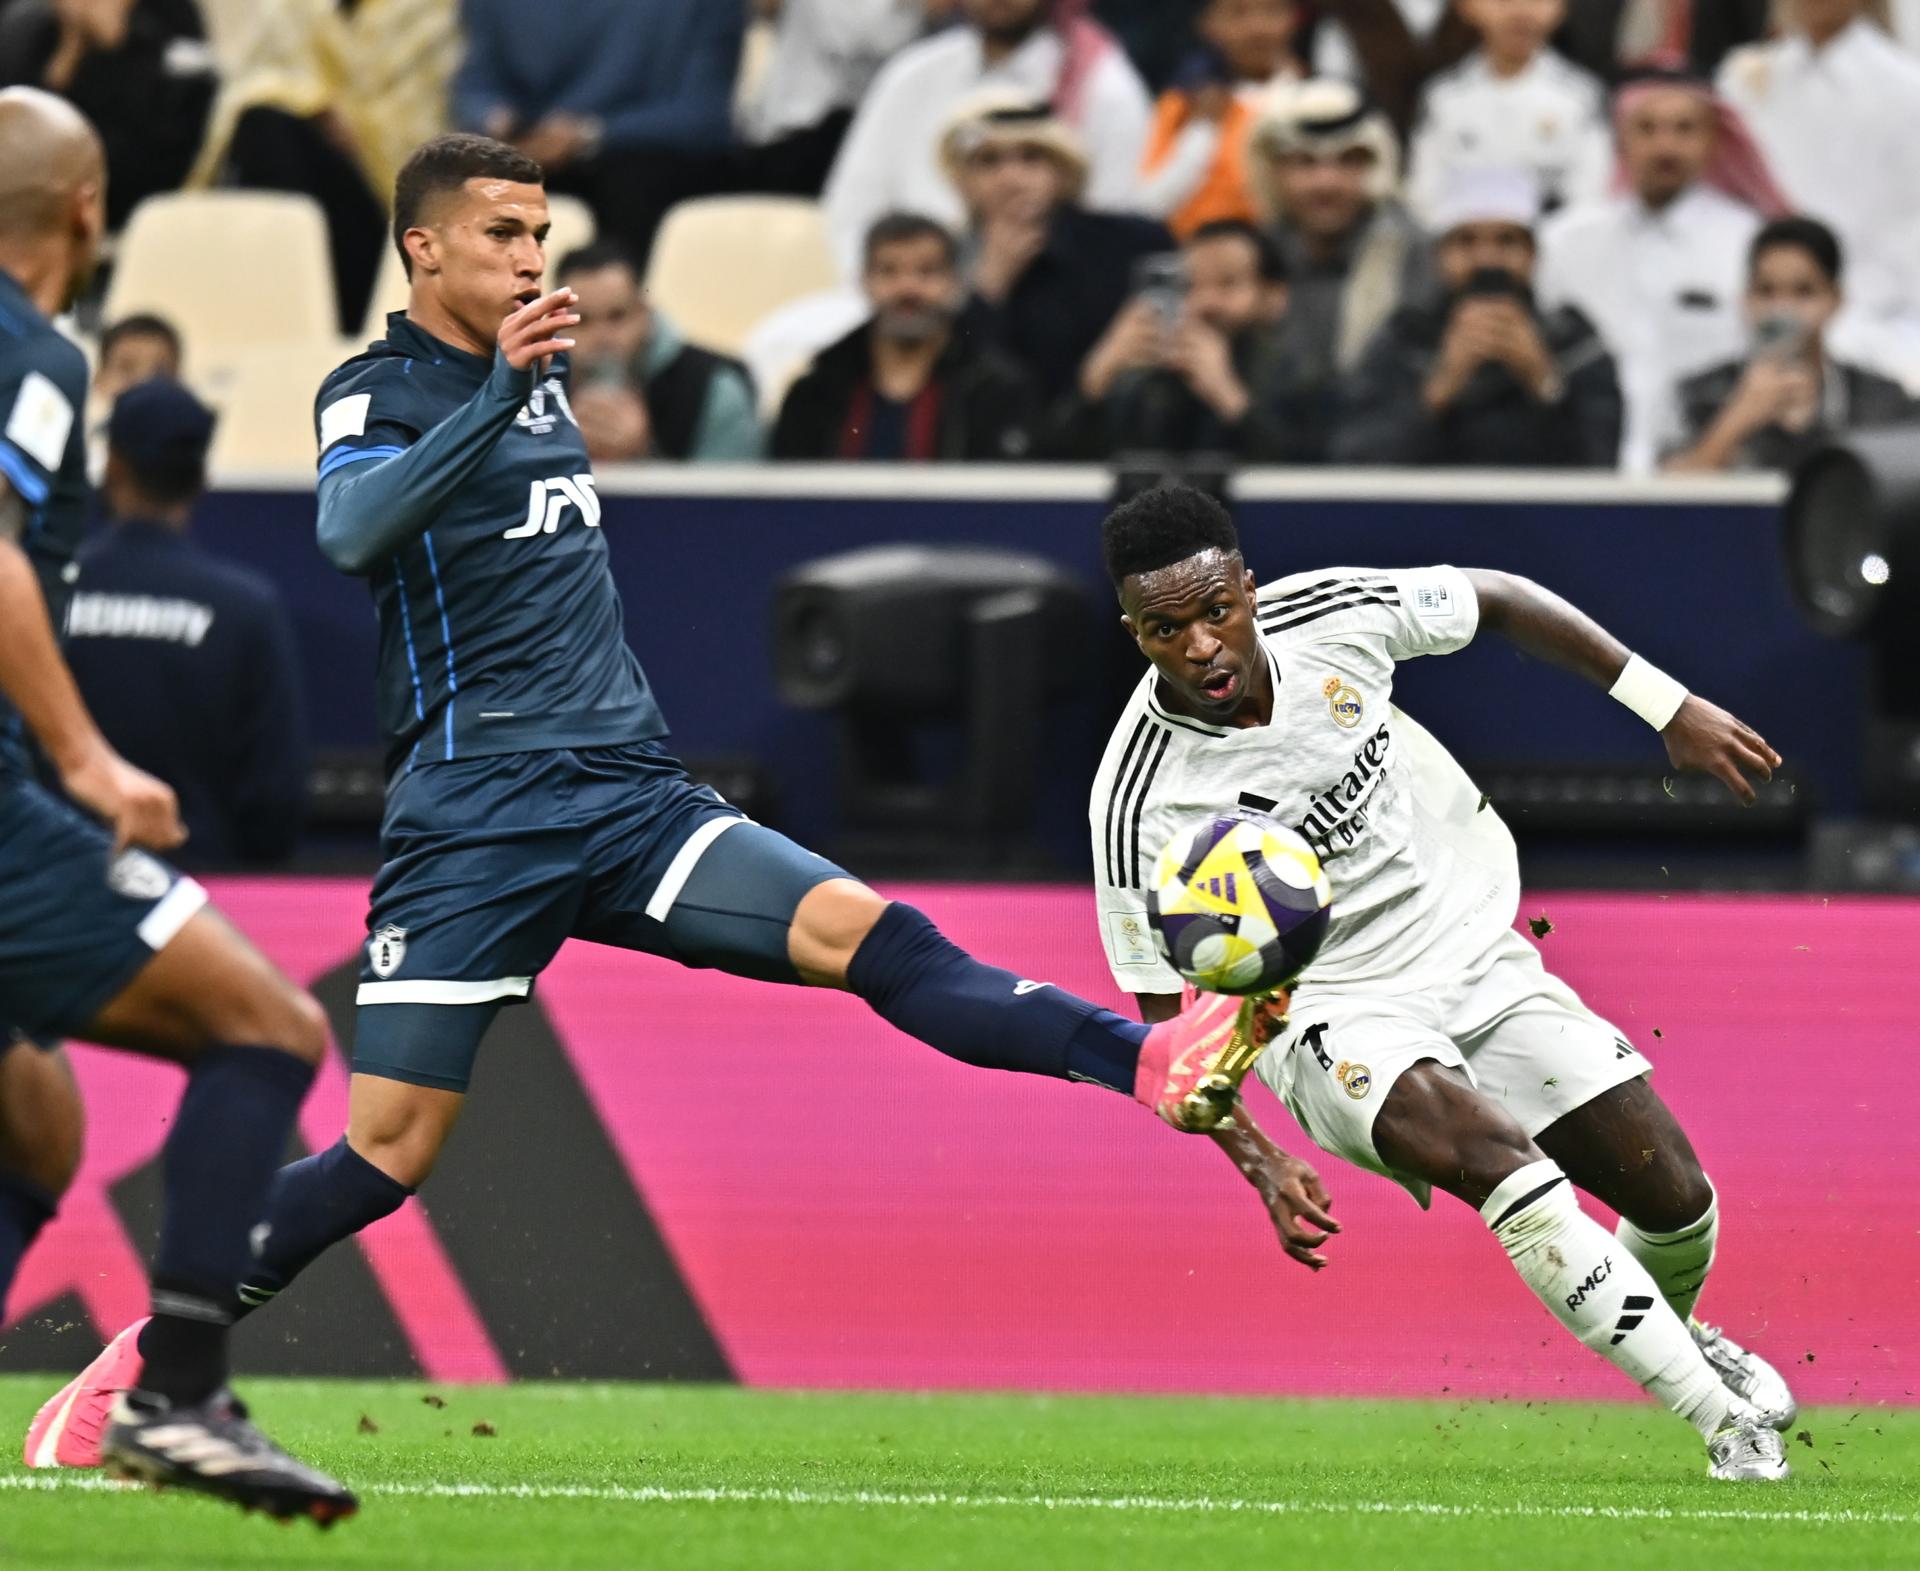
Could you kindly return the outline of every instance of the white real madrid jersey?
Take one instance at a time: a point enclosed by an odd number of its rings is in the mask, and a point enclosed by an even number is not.
[[[1457,763],[1433,737],[1391,704],[1395,662],[1465,647],[1478,627],[1478,600],[1463,572],[1444,566],[1417,570],[1332,569],[1286,577],[1258,591],[1256,613],[1274,684],[1274,713],[1265,727],[1221,728],[1166,709],[1157,697],[1157,674],[1149,668],[1111,737],[1091,794],[1090,817],[1101,938],[1118,987],[1136,993],[1177,993],[1182,980],[1157,952],[1147,921],[1147,883],[1162,845],[1194,822],[1245,807],[1265,812],[1304,835],[1320,853],[1334,893],[1327,940],[1307,975],[1316,986],[1415,991],[1484,950],[1516,917],[1520,888],[1512,835]]]

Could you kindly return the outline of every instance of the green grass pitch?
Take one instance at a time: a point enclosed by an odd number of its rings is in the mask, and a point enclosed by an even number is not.
[[[440,1571],[579,1571],[634,1567],[709,1568],[989,1568],[1355,1567],[1455,1571],[1731,1567],[1752,1571],[1920,1566],[1920,1410],[1815,1410],[1791,1450],[1797,1476],[1786,1486],[1716,1486],[1704,1477],[1703,1452],[1683,1425],[1648,1407],[1014,1396],[786,1394],[727,1389],[557,1385],[462,1390],[405,1385],[252,1381],[247,1391],[275,1435],[363,1490],[363,1513],[330,1533],[251,1518],[202,1499],[131,1492],[84,1475],[30,1474],[19,1466],[15,1438],[0,1469],[0,1566],[68,1571],[344,1567]],[[0,1379],[0,1434],[19,1437],[48,1382]]]

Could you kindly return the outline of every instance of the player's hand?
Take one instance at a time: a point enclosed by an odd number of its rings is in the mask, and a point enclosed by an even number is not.
[[[582,319],[575,308],[577,297],[572,289],[563,287],[541,296],[517,309],[502,322],[497,338],[499,349],[513,370],[523,371],[534,368],[547,357],[574,348],[574,339],[559,335]]]
[[[62,786],[71,798],[103,820],[112,832],[115,856],[130,846],[156,851],[169,851],[187,840],[174,791],[164,783],[128,763],[104,743],[74,767],[62,773]]]
[[[1216,1127],[1211,1136],[1259,1193],[1285,1253],[1317,1273],[1329,1263],[1319,1250],[1341,1227],[1330,1215],[1331,1200],[1315,1169],[1283,1151],[1257,1125],[1242,1103],[1236,1103],[1231,1122]]]
[[[1256,1182],[1285,1254],[1317,1273],[1330,1263],[1318,1250],[1341,1228],[1330,1215],[1331,1199],[1315,1169],[1302,1160],[1276,1151],[1265,1172]]]
[[[1669,758],[1676,768],[1710,774],[1720,779],[1743,805],[1751,806],[1758,797],[1748,775],[1767,782],[1783,759],[1758,733],[1726,711],[1694,695],[1688,696],[1662,733]]]

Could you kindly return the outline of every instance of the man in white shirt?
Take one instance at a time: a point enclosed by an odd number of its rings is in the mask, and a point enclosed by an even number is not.
[[[930,18],[927,0],[771,0],[774,35],[765,70],[750,98],[739,106],[742,187],[818,195],[858,102],[886,60],[921,34]]]
[[[908,47],[884,67],[861,104],[826,185],[823,201],[837,255],[850,282],[858,279],[863,239],[874,220],[890,210],[920,213],[959,229],[966,214],[940,163],[940,133],[958,106],[985,88],[1006,88],[1031,101],[1049,101],[1085,144],[1090,162],[1084,201],[1095,209],[1128,210],[1135,206],[1137,180],[1152,112],[1147,90],[1124,53],[1106,32],[1079,14],[1071,0],[963,0],[965,24]]]
[[[1496,571],[1327,569],[1257,588],[1225,509],[1197,491],[1165,486],[1135,497],[1105,521],[1102,547],[1130,634],[1151,663],[1112,736],[1090,803],[1100,931],[1116,981],[1155,1020],[1179,1007],[1181,981],[1151,939],[1146,890],[1160,845],[1209,819],[1250,810],[1293,826],[1315,846],[1335,893],[1327,939],[1254,1067],[1317,1145],[1404,1184],[1424,1206],[1437,1187],[1477,1208],[1529,1287],[1570,1333],[1697,1427],[1716,1479],[1786,1477],[1781,1434],[1795,1416],[1792,1395],[1770,1366],[1689,1317],[1712,1260],[1718,1213],[1713,1190],[1679,1124],[1645,1079],[1652,1067],[1613,1026],[1591,1013],[1513,929],[1520,880],[1512,837],[1458,764],[1391,701],[1397,662],[1461,649],[1482,626],[1610,691],[1661,733],[1674,767],[1713,773],[1744,801],[1781,760],[1755,732],[1642,660],[1569,604],[1529,581]],[[1291,1255],[1314,1268],[1331,1223],[1317,1174],[1278,1150],[1240,1106],[1215,1138],[1262,1191]],[[1622,1216],[1611,1234],[1578,1207],[1575,1183]]]
[[[1678,427],[1674,390],[1678,379],[1738,354],[1745,339],[1740,304],[1747,248],[1763,220],[1751,201],[1778,208],[1778,196],[1737,125],[1719,111],[1705,87],[1684,78],[1646,79],[1623,89],[1615,107],[1616,135],[1627,189],[1620,195],[1564,210],[1541,229],[1538,289],[1544,306],[1574,305],[1595,324],[1617,360],[1627,410],[1621,466],[1632,473],[1648,473]]]
[[[1433,207],[1454,186],[1461,172],[1491,168],[1527,170],[1539,187],[1545,212],[1604,196],[1613,159],[1604,88],[1598,79],[1554,51],[1547,43],[1566,15],[1565,0],[1463,0],[1460,10],[1481,35],[1481,47],[1427,84],[1410,147],[1408,198],[1417,215],[1430,221]]]
[[[1890,341],[1885,325],[1920,313],[1920,257],[1912,251],[1913,231],[1899,222],[1920,210],[1920,60],[1865,17],[1866,0],[1799,0],[1791,11],[1792,29],[1775,41],[1735,51],[1722,65],[1719,91],[1745,116],[1794,207],[1826,222],[1837,232],[1850,262],[1849,309],[1832,329],[1839,352],[1881,370],[1905,371],[1882,347]]]

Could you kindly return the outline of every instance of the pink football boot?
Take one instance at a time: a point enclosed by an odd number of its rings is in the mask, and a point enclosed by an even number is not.
[[[1212,993],[1200,994],[1188,988],[1180,1015],[1152,1027],[1139,1056],[1133,1096],[1172,1126],[1188,1133],[1214,1129],[1230,1114],[1236,1102],[1240,1084],[1263,1050],[1267,1036],[1285,1024],[1286,993],[1244,998]]]
[[[29,1468],[89,1468],[101,1466],[101,1443],[117,1395],[136,1387],[144,1366],[137,1339],[148,1320],[145,1316],[118,1334],[73,1381],[42,1405],[27,1431],[23,1460]]]

